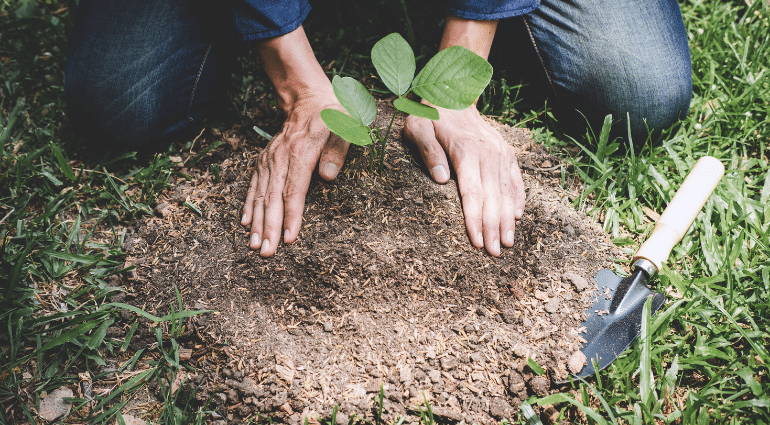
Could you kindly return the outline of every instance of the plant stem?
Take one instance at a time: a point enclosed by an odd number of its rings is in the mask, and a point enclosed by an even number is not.
[[[384,138],[381,139],[381,147],[380,156],[379,173],[382,174],[384,166],[385,146],[387,141],[393,124],[397,113],[397,110],[394,109],[394,111],[387,129]]]
[[[377,153],[376,146],[376,142],[380,140],[379,131],[381,130],[377,128],[370,131],[370,136],[372,139],[372,143],[369,147],[370,159],[369,170],[373,175],[374,165],[376,158]]]

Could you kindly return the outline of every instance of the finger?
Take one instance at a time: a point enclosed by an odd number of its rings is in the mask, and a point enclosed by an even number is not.
[[[433,124],[430,120],[409,115],[406,120],[404,129],[406,138],[415,144],[418,148],[422,158],[431,174],[432,178],[438,183],[446,183],[450,176],[448,163],[445,152],[436,137]]]
[[[502,245],[509,248],[514,245],[515,227],[515,203],[512,197],[504,194],[502,200],[500,222],[500,232]]]
[[[325,181],[331,181],[336,178],[344,163],[350,144],[332,132],[322,152],[319,162],[319,174]]]
[[[501,241],[503,246],[508,247],[512,247],[514,243],[515,224],[516,214],[516,195],[515,186],[513,182],[511,167],[504,167],[500,170],[501,192],[502,199],[501,206],[500,227]]]
[[[264,223],[264,203],[270,177],[269,169],[267,166],[267,154],[265,151],[259,158],[257,168],[255,172],[256,176],[256,185],[255,194],[253,198],[251,226],[251,232],[249,240],[249,247],[253,250],[258,250],[261,248]]]
[[[516,219],[522,219],[526,200],[525,188],[521,172],[514,153],[511,163],[511,175],[513,187],[513,196],[515,204],[514,211],[514,215]]]
[[[270,178],[264,200],[264,223],[260,253],[261,257],[270,257],[275,254],[279,241],[283,225],[284,211],[284,207],[283,190],[285,186],[288,170],[287,159],[281,150],[277,150],[274,154],[270,162]]]
[[[283,241],[287,244],[295,242],[301,229],[302,219],[306,196],[316,162],[315,156],[309,155],[305,155],[298,157],[293,157],[289,164],[289,168],[283,193],[284,211],[283,223],[284,231]]]
[[[241,222],[242,226],[248,226],[251,224],[253,211],[253,204],[257,188],[258,174],[256,168],[251,178],[247,195],[243,209],[243,214]]]
[[[486,157],[487,164],[482,164],[480,168],[482,184],[484,190],[483,215],[483,232],[485,247],[488,253],[493,256],[499,256],[501,252],[500,230],[502,201],[501,196],[501,185],[499,176],[500,168],[499,157]]]
[[[461,155],[459,160],[455,165],[457,171],[458,183],[466,226],[472,245],[478,248],[484,247],[483,225],[482,218],[484,199],[484,191],[481,184],[480,173],[478,158],[474,155]]]

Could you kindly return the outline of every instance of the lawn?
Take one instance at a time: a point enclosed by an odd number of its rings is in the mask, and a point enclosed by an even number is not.
[[[770,196],[770,120],[770,80],[767,73],[770,44],[770,11],[767,1],[689,1],[680,1],[689,39],[693,65],[693,100],[688,118],[660,145],[631,150],[590,134],[577,140],[562,137],[547,105],[518,98],[520,82],[496,78],[481,100],[482,110],[508,123],[529,128],[536,139],[573,164],[563,175],[565,185],[578,181],[583,189],[573,206],[597,217],[617,243],[631,255],[653,228],[651,217],[663,210],[693,164],[704,154],[721,159],[727,171],[716,191],[651,286],[666,294],[666,305],[645,324],[642,338],[597,377],[565,387],[563,393],[527,400],[512,423],[539,423],[538,408],[571,422],[628,423],[770,423]],[[109,393],[73,394],[75,406],[93,412],[88,423],[112,423],[130,392],[155,380],[169,400],[158,414],[164,423],[199,423],[210,416],[205,405],[180,402],[175,409],[167,377],[186,367],[176,346],[184,317],[194,314],[178,303],[170,316],[153,317],[136,308],[108,300],[119,291],[111,286],[115,276],[126,272],[121,244],[124,228],[141,215],[153,213],[152,206],[172,175],[185,178],[170,159],[174,151],[142,159],[130,154],[104,160],[87,158],[70,135],[63,103],[63,73],[67,39],[76,7],[76,1],[0,2],[0,318],[0,423],[35,422],[30,406],[36,406],[44,393],[85,380],[77,372],[92,371],[87,380],[106,379],[113,372],[101,372],[106,358],[126,358],[115,368],[131,377]],[[436,31],[429,25],[412,27],[397,2],[395,15],[378,17],[313,40],[322,65],[365,81],[369,78],[359,65],[371,63],[365,53],[376,39],[371,28],[381,32],[402,31],[407,40],[434,40],[421,32]],[[231,80],[232,110],[224,121],[248,114],[257,99],[273,102],[261,73],[248,71],[255,62],[251,54],[239,60],[240,69]],[[134,353],[126,351],[133,328],[124,342],[107,337],[109,326],[126,308],[158,323],[156,349]],[[428,13],[421,5],[410,5],[411,22]],[[175,147],[192,149],[194,141],[186,139]],[[415,51],[430,55],[431,42]],[[391,28],[380,26],[376,19],[389,19]],[[130,374],[139,362],[148,367]]]

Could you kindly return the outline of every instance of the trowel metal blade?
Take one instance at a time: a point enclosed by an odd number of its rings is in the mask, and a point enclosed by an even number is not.
[[[651,311],[653,315],[663,305],[665,298],[661,293],[651,291],[646,285],[649,277],[642,269],[638,268],[625,279],[606,269],[599,271],[595,277],[598,289],[597,297],[587,314],[587,318],[582,324],[586,329],[586,333],[582,335],[586,341],[581,350],[587,359],[587,364],[577,376],[587,377],[595,373],[593,362],[597,362],[600,371],[608,366],[634,341],[641,331],[642,315],[644,303],[649,296],[654,297]]]

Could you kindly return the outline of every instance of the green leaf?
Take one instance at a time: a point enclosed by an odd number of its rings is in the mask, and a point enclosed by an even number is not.
[[[415,73],[416,67],[414,54],[411,48],[404,38],[399,33],[392,33],[379,41],[373,46],[371,54],[373,64],[383,82],[391,91],[399,96],[404,95],[409,88]]]
[[[16,7],[13,12],[17,19],[23,19],[32,18],[38,8],[38,2],[34,0],[22,0],[17,3]]]
[[[199,208],[190,202],[188,201],[187,200],[184,204],[185,208],[186,207],[199,216],[203,215]]]
[[[397,110],[412,115],[433,120],[439,120],[439,115],[438,110],[427,105],[404,98],[399,98],[394,101],[394,105]]]
[[[537,374],[542,376],[545,372],[541,366],[535,361],[531,358],[527,357],[527,363],[530,368]]]
[[[737,371],[737,375],[741,377],[744,381],[747,386],[751,389],[752,393],[756,396],[762,395],[763,390],[761,385],[756,381],[752,372],[747,368],[741,368]]]
[[[461,46],[454,46],[441,51],[433,57],[417,76],[412,84],[412,90],[424,99],[437,106],[449,109],[458,110],[466,109],[474,103],[489,83],[492,75],[492,66],[483,58]]]
[[[105,320],[86,342],[86,346],[91,349],[94,350],[100,346],[106,335],[108,327],[112,325],[114,321],[113,319]]]
[[[65,252],[45,251],[46,255],[50,257],[68,261],[86,264],[96,263],[102,259],[102,255],[96,255],[76,254]]]
[[[256,126],[253,127],[253,128],[255,132],[256,132],[262,137],[269,141],[271,140],[273,136],[264,131],[258,127]]]
[[[54,156],[58,163],[61,170],[65,177],[72,181],[77,180],[70,166],[65,159],[62,154],[59,148],[53,143],[51,143],[51,149],[54,155]]]
[[[91,330],[100,324],[96,321],[91,321],[82,324],[59,336],[53,339],[42,346],[39,350],[44,352],[54,347],[73,341],[77,338]]]
[[[332,83],[335,95],[340,102],[353,119],[354,119],[360,124],[366,126],[370,125],[376,117],[377,112],[375,100],[365,87],[358,81],[350,77],[343,77],[335,76]]]
[[[133,322],[133,324],[129,331],[126,335],[124,339],[124,341],[120,348],[120,351],[125,352],[128,347],[130,344],[132,338],[138,327],[139,322],[138,320]]]
[[[369,133],[370,128],[360,123],[353,118],[340,111],[332,109],[325,109],[321,111],[321,118],[330,130],[348,142],[360,146],[367,146],[373,144]]]
[[[527,420],[529,424],[534,425],[543,425],[538,415],[527,401],[523,401],[520,406],[520,409],[522,413]]]
[[[58,179],[49,172],[45,170],[43,170],[39,172],[44,176],[56,186],[60,186],[64,183]]]
[[[770,198],[770,173],[767,173],[761,192],[760,199],[760,204],[763,205],[767,205]]]
[[[590,407],[586,406],[581,402],[566,394],[562,393],[556,393],[536,400],[535,403],[541,406],[551,405],[566,402],[571,404],[579,409],[588,416],[599,424],[604,424],[608,423],[600,414]]]
[[[213,143],[211,145],[204,149],[193,158],[187,165],[188,169],[196,165],[207,153],[221,145],[221,140]]]

